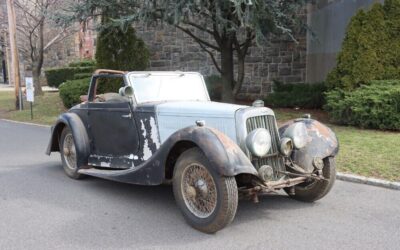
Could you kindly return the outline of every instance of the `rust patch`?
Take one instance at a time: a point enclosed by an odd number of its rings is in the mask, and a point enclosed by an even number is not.
[[[234,142],[224,134],[221,132],[213,128],[209,128],[218,138],[225,147],[227,151],[231,152],[235,154],[239,152],[236,143]]]
[[[322,135],[327,138],[330,138],[332,135],[332,131],[326,126],[317,121],[313,120],[309,127],[307,126],[309,130],[315,131],[316,132]]]

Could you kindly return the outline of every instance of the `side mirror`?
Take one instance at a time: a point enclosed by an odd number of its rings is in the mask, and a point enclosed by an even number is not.
[[[129,98],[133,96],[133,88],[130,86],[124,86],[126,87],[121,87],[119,90],[119,95],[124,96]]]

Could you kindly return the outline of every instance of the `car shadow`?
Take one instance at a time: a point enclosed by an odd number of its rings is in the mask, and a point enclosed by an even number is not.
[[[18,193],[16,199],[24,198],[36,203],[45,204],[65,210],[73,214],[78,214],[80,219],[71,219],[60,228],[56,235],[63,235],[68,234],[72,237],[80,239],[97,238],[99,233],[95,228],[102,228],[103,237],[96,242],[99,247],[124,248],[137,244],[152,246],[159,244],[172,246],[180,242],[193,242],[213,238],[214,235],[203,234],[186,224],[175,202],[171,185],[149,186],[134,185],[115,182],[92,177],[87,177],[81,180],[74,180],[67,177],[64,173],[61,165],[56,161],[51,163],[33,167],[25,166],[7,174],[17,177],[23,174],[30,177],[24,179],[23,188],[11,184],[10,190]],[[260,203],[243,200],[239,202],[237,213],[232,225],[219,232],[218,235],[227,235],[234,231],[240,231],[240,224],[248,224],[261,218],[275,220],[274,216],[278,211],[301,209],[315,205],[292,200],[283,194],[260,197]],[[127,236],[123,233],[135,231],[134,235]],[[96,247],[96,245],[87,242],[87,247]],[[50,192],[42,192],[49,187],[53,188]],[[116,240],[121,236],[125,240]],[[81,242],[83,248],[86,243]],[[29,192],[23,191],[29,188]]]

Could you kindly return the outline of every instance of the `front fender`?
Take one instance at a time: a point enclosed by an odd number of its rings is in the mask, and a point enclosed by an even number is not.
[[[67,125],[71,129],[75,144],[77,155],[77,162],[78,166],[82,166],[87,165],[90,152],[89,141],[85,126],[78,115],[74,113],[65,113],[61,114],[53,127],[52,126],[51,133],[51,137],[46,152],[49,156],[53,152],[60,152],[59,140],[63,130]]]
[[[338,153],[339,147],[338,139],[333,131],[329,128],[316,120],[303,118],[305,119],[297,119],[289,121],[279,128],[280,137],[290,137],[294,142],[294,137],[298,136],[297,141],[301,141],[302,147],[294,150],[291,156],[292,160],[298,165],[304,169],[307,174],[313,172],[314,168],[313,162],[315,158],[323,159],[330,156],[334,156]]]
[[[249,159],[234,141],[233,141],[227,136],[221,132],[211,127],[207,127],[191,126],[176,132],[169,137],[165,143],[167,145],[171,145],[170,149],[177,143],[181,141],[189,141],[194,143],[202,150],[214,169],[221,175],[226,176],[233,176],[244,173],[259,176]]]

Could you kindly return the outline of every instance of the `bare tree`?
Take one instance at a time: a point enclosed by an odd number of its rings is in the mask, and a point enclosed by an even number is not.
[[[18,18],[17,23],[17,29],[19,37],[19,42],[18,46],[20,52],[31,67],[33,80],[35,88],[35,95],[42,95],[42,90],[40,80],[44,58],[44,53],[53,45],[59,42],[72,33],[72,26],[64,27],[57,26],[50,17],[60,6],[60,5],[65,4],[65,1],[59,0],[15,0],[15,5]]]

